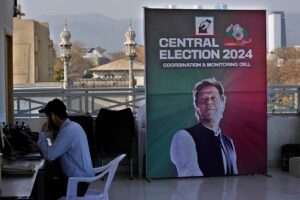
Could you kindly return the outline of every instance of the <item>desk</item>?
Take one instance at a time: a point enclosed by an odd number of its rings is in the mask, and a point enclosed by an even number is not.
[[[29,176],[19,175],[21,176],[15,175],[9,175],[3,176],[2,174],[2,186],[0,194],[0,199],[15,199],[13,198],[22,199],[29,199],[33,196],[33,192],[34,186],[37,187],[42,187],[39,189],[37,189],[37,193],[43,192],[44,188],[44,184],[36,183],[42,181],[41,177],[39,176],[44,176],[43,174],[43,170],[45,162],[45,161],[46,160],[42,159],[40,160],[13,160],[7,161],[9,160],[4,160],[5,163],[12,164],[34,164],[35,166],[35,171],[33,175]],[[42,191],[39,190],[41,189]]]

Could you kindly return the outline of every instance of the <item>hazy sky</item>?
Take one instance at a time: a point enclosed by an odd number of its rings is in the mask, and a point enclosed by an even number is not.
[[[205,9],[212,9],[216,3],[224,3],[228,5],[228,9],[255,9],[278,10],[289,12],[300,12],[300,0],[251,0],[246,2],[246,0],[226,0],[222,1],[218,0],[18,0],[22,7],[22,11],[26,14],[26,18],[34,18],[43,15],[57,15],[64,14],[62,15],[89,13],[98,13],[110,17],[118,19],[135,18],[142,18],[143,14],[143,7],[148,7],[153,8],[164,7],[170,4],[175,5],[179,8],[193,8],[194,5],[201,5]]]

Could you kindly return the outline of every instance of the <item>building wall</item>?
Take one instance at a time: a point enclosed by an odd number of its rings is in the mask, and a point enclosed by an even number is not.
[[[277,48],[286,47],[286,34],[284,13],[280,11],[276,11],[278,12],[272,12],[267,15],[267,49],[268,53],[272,52],[273,51]]]
[[[13,61],[14,65],[14,84],[32,83],[39,82],[46,82],[50,81],[51,74],[54,61],[53,58],[53,44],[51,40],[50,41],[49,26],[47,22],[42,23],[32,20],[24,20],[19,18],[15,18],[13,23],[14,29],[13,43],[14,59]]]
[[[50,81],[50,74],[52,70],[50,69],[53,67],[54,61],[52,60],[53,48],[53,44],[51,40],[50,41],[49,29],[49,25],[46,21],[41,23],[36,22],[36,31],[38,34],[38,49],[39,49],[37,53],[38,55],[37,63],[38,73],[38,77],[37,82],[46,82]]]
[[[144,71],[134,71],[134,77],[136,81],[136,86],[144,86],[144,78],[145,80],[144,75]]]
[[[14,24],[13,44],[14,58],[13,56],[14,74],[13,81],[14,79],[14,84],[25,83],[34,83],[35,79],[34,62],[35,64],[34,57],[34,21],[32,20],[22,20],[15,18],[14,17],[13,26]]]
[[[272,115],[268,117],[268,160],[269,166],[280,166],[281,156],[281,147],[285,144],[292,144],[290,143],[296,144],[294,143],[300,144],[300,126],[299,119],[300,121],[300,116],[296,115],[278,115],[272,116]]]
[[[7,118],[8,112],[7,114],[8,106],[8,79],[7,70],[8,66],[7,61],[7,45],[6,36],[12,36],[13,24],[12,20],[13,16],[13,3],[15,3],[11,0],[1,0],[0,3],[0,121],[4,122],[3,121],[7,122]]]

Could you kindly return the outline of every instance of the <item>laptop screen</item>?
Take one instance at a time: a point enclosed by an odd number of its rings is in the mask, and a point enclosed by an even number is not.
[[[0,152],[3,152],[5,144],[4,141],[4,136],[3,129],[0,125]]]
[[[4,134],[3,134],[1,138],[3,142],[3,155],[11,155],[15,153],[15,151],[13,147],[9,141]]]

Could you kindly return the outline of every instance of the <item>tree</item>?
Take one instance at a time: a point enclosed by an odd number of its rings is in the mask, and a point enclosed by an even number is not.
[[[292,47],[289,47],[285,48],[279,48],[275,50],[275,54],[279,57],[277,58],[281,58],[285,60],[294,59],[299,59],[300,57],[300,52],[298,48]]]
[[[268,84],[279,84],[284,85],[299,84],[300,82],[300,49],[293,47],[290,47],[286,48],[280,48],[276,49],[270,59],[268,59],[267,66],[267,74]]]
[[[59,48],[61,48],[56,44],[54,44],[55,54],[56,56],[53,68],[54,68],[53,71],[54,69],[53,77],[54,75],[53,80],[55,81],[59,81],[63,80],[63,62],[61,58],[60,59],[60,54],[56,53],[59,52]]]
[[[144,63],[144,46],[142,45],[137,45],[136,48],[136,53],[137,57],[135,59],[136,61]],[[127,59],[125,52],[126,51],[119,51],[117,52],[111,53],[112,60],[110,61],[114,61],[120,59]]]
[[[280,84],[279,83],[278,79],[279,75],[278,69],[279,70],[277,66],[277,60],[275,59],[268,59],[267,64],[267,81],[268,85]]]
[[[111,61],[115,61],[121,59],[126,59],[127,58],[124,51],[117,51],[119,52],[110,53],[111,57],[112,57]]]
[[[73,76],[77,74],[81,76],[85,70],[89,69],[92,65],[88,60],[83,58],[84,54],[84,44],[78,41],[74,41],[72,44],[71,51],[71,57],[70,64],[68,70],[68,75],[73,75]]]
[[[61,69],[54,72],[54,81],[60,81],[64,79],[64,71],[65,70]]]
[[[136,55],[137,53],[136,61],[143,63],[145,62],[145,61],[144,46],[142,45],[138,45],[136,49]]]
[[[89,61],[83,58],[84,52],[84,46],[81,42],[77,41],[73,41],[75,42],[72,42],[71,51],[71,57],[68,70],[68,78],[70,79],[74,79],[82,76],[83,72],[91,67],[92,65]],[[64,76],[63,77],[64,72],[63,61],[62,59],[59,55],[56,59],[54,66],[54,80],[57,81],[63,80]],[[56,52],[60,52],[60,47],[57,46],[59,45],[55,45]]]

